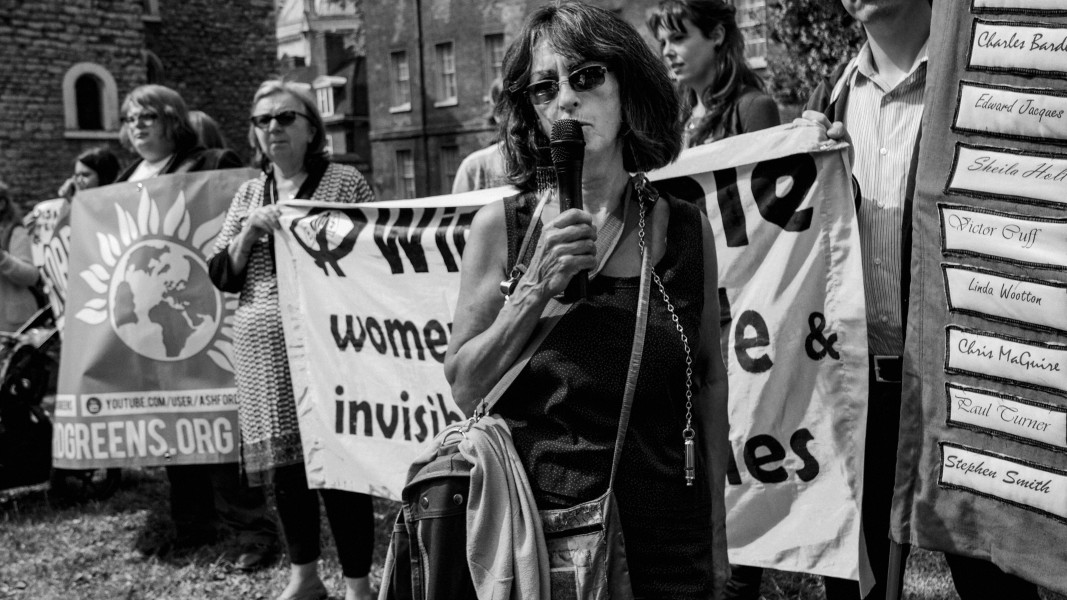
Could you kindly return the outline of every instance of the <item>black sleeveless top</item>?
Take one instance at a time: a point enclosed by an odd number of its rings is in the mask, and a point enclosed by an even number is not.
[[[539,509],[564,508],[598,497],[607,489],[634,332],[640,277],[617,278],[600,275],[589,281],[588,299],[570,310],[550,333],[494,408],[511,426],[515,448],[524,463]],[[657,597],[706,597],[710,584],[711,551],[710,500],[706,481],[686,488],[682,431],[685,425],[685,351],[657,285],[650,281],[650,310],[639,378],[615,487],[635,593]],[[694,358],[700,345],[700,320],[703,308],[704,267],[700,211],[693,205],[665,196],[671,207],[665,255],[655,266],[684,329]],[[537,200],[532,193],[505,199],[509,264],[513,264]]]

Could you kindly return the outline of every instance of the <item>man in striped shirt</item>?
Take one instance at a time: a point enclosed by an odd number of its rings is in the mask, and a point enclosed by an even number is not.
[[[857,55],[820,86],[809,101],[804,117],[822,124],[831,138],[851,138],[855,154],[853,173],[861,193],[857,206],[863,264],[870,360],[868,416],[864,466],[863,525],[868,554],[876,582],[868,598],[883,600],[889,586],[901,591],[904,567],[889,573],[889,526],[894,480],[901,400],[901,371],[910,278],[911,210],[921,128],[931,10],[930,0],[841,0],[845,9],[863,25],[868,39]],[[961,598],[988,598],[991,589],[1011,589],[1011,598],[1038,598],[1035,586],[1004,573],[991,563],[954,555],[946,555]],[[827,600],[850,600],[861,598],[857,582],[825,577]]]

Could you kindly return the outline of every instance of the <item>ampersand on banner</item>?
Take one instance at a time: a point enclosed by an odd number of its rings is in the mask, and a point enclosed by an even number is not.
[[[838,338],[836,332],[825,337],[823,333],[826,322],[823,314],[819,312],[814,312],[809,316],[808,323],[810,332],[805,341],[805,349],[808,356],[813,360],[820,360],[827,355],[836,360],[840,360],[840,355],[834,346]],[[818,349],[815,348],[818,343]]]

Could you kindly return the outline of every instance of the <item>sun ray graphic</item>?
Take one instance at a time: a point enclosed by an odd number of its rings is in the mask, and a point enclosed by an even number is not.
[[[94,326],[110,321],[111,330],[134,352],[151,359],[167,362],[186,360],[201,353],[226,372],[234,372],[233,323],[238,300],[235,296],[219,294],[210,284],[204,257],[209,252],[225,218],[225,211],[195,228],[184,191],[180,191],[165,213],[143,187],[134,214],[115,203],[116,234],[98,232],[95,237],[100,259],[78,274],[94,294],[75,314],[76,319]]]

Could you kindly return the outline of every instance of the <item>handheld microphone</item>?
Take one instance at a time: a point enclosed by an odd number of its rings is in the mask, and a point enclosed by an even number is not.
[[[560,212],[574,208],[583,209],[582,188],[582,174],[585,142],[580,122],[572,119],[559,119],[552,126],[550,143],[552,162],[555,170],[560,201]],[[587,297],[588,271],[583,270],[576,274],[569,283],[563,295],[563,302],[573,302]]]

